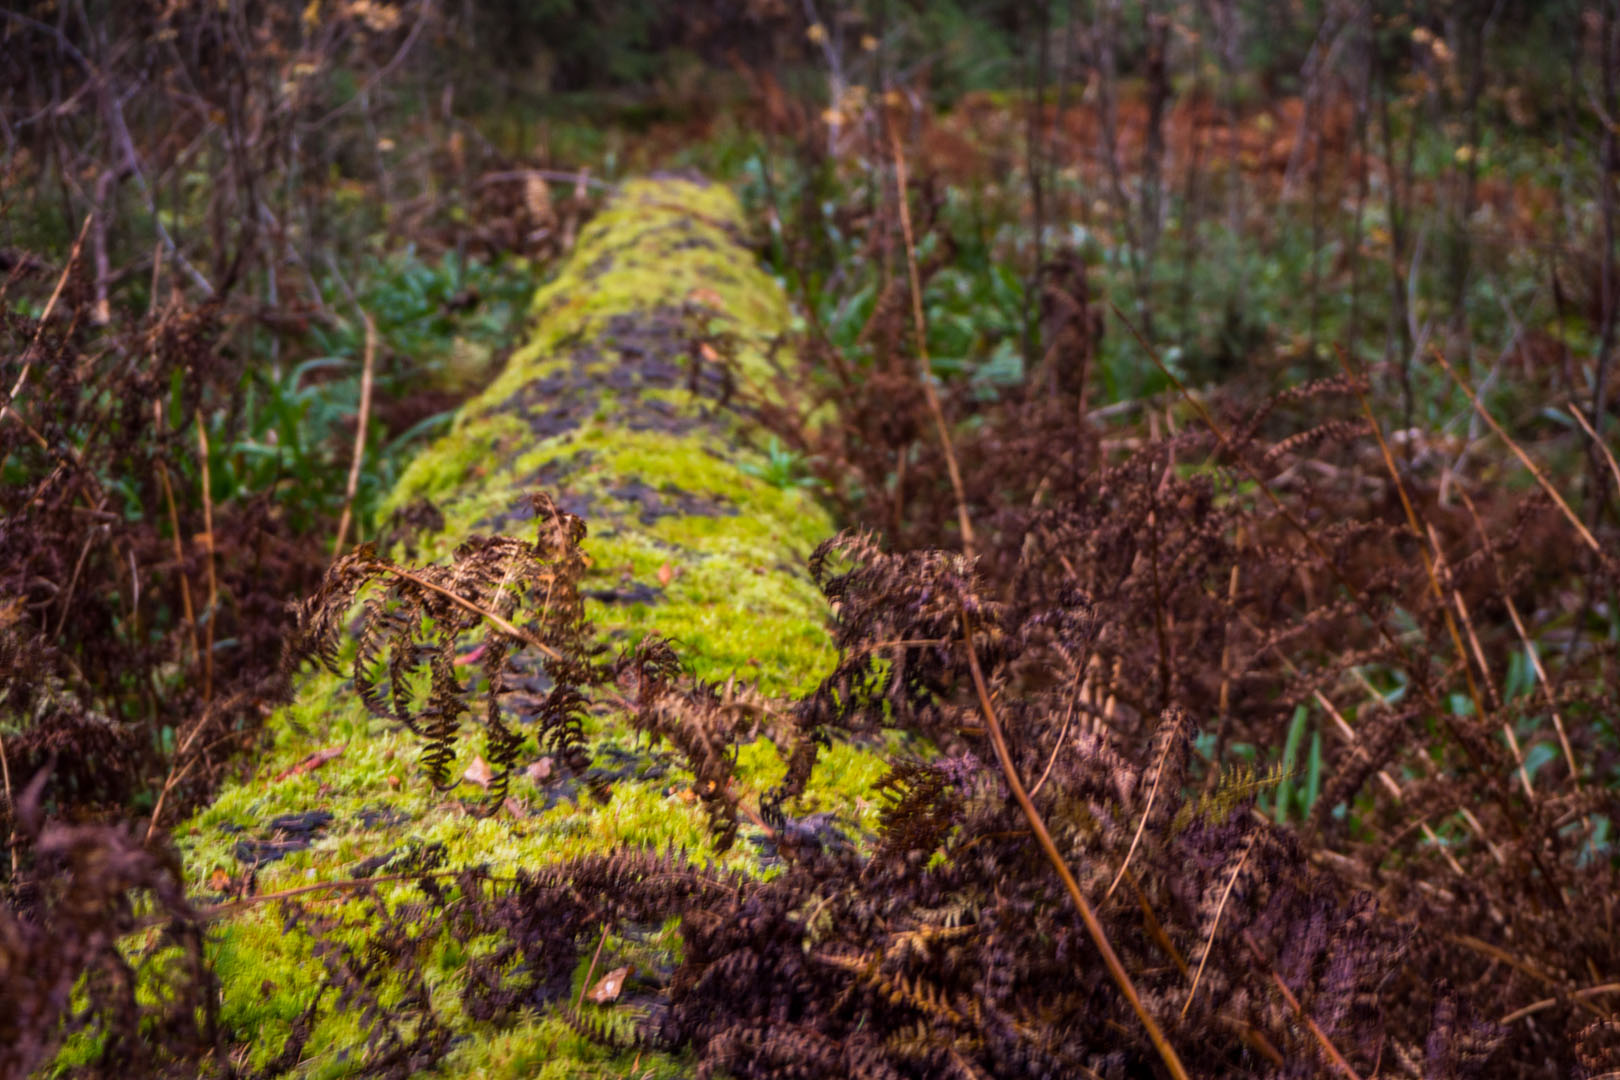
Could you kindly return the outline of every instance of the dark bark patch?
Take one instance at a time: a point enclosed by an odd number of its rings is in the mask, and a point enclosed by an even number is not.
[[[284,814],[271,819],[264,824],[265,839],[250,838],[238,841],[234,849],[235,858],[240,862],[251,865],[262,865],[279,860],[289,854],[308,848],[316,835],[331,822],[333,815],[325,811],[311,811],[304,813]]]
[[[694,516],[708,517],[735,516],[739,513],[738,509],[722,496],[700,496],[682,490],[672,484],[666,483],[656,488],[638,479],[632,479],[608,491],[614,497],[638,509],[638,518],[643,525],[653,525],[663,518]]]

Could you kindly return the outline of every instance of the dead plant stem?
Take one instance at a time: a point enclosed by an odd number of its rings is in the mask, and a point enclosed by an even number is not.
[[[1080,914],[1089,935],[1098,949],[1113,979],[1133,1009],[1170,1073],[1177,1080],[1188,1080],[1188,1075],[1175,1051],[1146,1007],[1110,943],[1091,906],[1085,898],[1019,778],[988,691],[976,653],[972,629],[967,613],[964,609],[960,614],[969,666],[979,701],[997,757],[1010,788],[1046,856],[1053,866]]]
[[[892,121],[886,114],[885,121],[895,167],[898,192],[898,206],[904,243],[919,368],[918,374],[939,438],[956,501],[963,553],[970,559],[975,557],[976,542],[967,508],[964,484],[938,396],[934,386],[926,339],[926,322],[923,311],[920,277],[916,262],[913,232],[909,210],[907,175],[904,153]]]
[[[203,664],[205,704],[212,700],[213,678],[213,650],[216,620],[218,613],[218,589],[209,460],[210,454],[208,438],[201,409],[194,413],[197,432],[201,491],[204,513],[204,542],[207,559],[208,583],[207,623],[204,638]]]
[[[1620,465],[1614,453],[1595,430],[1582,411],[1574,402],[1570,402],[1569,406],[1572,413],[1582,428],[1592,439],[1597,447],[1605,457],[1611,472],[1615,479],[1617,491],[1620,491]]]
[[[373,394],[376,345],[376,327],[373,319],[362,309],[361,314],[365,328],[365,341],[360,396],[354,446],[345,492],[345,500],[333,549],[334,559],[342,554],[353,513],[353,508],[364,458]]]
[[[483,617],[505,633],[537,649],[550,658],[559,661],[563,659],[562,655],[535,635],[518,627],[497,613],[470,601],[447,589],[408,571],[379,560],[373,560],[370,565],[372,569],[392,574],[428,590],[438,593],[469,612]]]
[[[1608,557],[1592,534],[1574,513],[1562,496],[1546,477],[1544,473],[1529,455],[1502,427],[1486,408],[1470,385],[1452,366],[1438,348],[1432,348],[1430,353],[1463,392],[1476,411],[1528,469],[1541,487],[1549,494],[1585,544],[1602,558]]]
[[[1267,971],[1276,987],[1294,1012],[1309,1028],[1322,1051],[1337,1068],[1350,1080],[1361,1080],[1360,1076],[1336,1048],[1311,1015],[1305,1011],[1297,998],[1282,979],[1266,960],[1249,932],[1245,930],[1242,934],[1242,939],[1257,961]]]

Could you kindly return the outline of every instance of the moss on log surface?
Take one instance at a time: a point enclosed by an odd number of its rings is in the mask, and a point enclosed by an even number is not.
[[[805,492],[754,476],[761,457],[729,402],[770,393],[781,377],[773,361],[790,317],[782,293],[739,241],[742,217],[732,194],[721,187],[683,179],[631,182],[585,231],[562,273],[533,299],[533,330],[494,383],[463,410],[451,432],[409,466],[389,502],[402,518],[433,523],[394,548],[396,559],[442,561],[469,534],[527,533],[528,493],[542,487],[589,524],[588,612],[611,642],[655,631],[678,643],[683,660],[702,678],[756,680],[767,694],[809,690],[833,662],[824,603],[802,567],[810,549],[833,530],[827,515]],[[451,867],[483,864],[497,875],[583,852],[638,845],[683,847],[694,859],[758,874],[757,847],[745,838],[722,856],[713,850],[703,808],[683,795],[679,769],[645,768],[648,757],[608,714],[594,717],[598,767],[620,773],[605,804],[592,799],[578,777],[517,775],[511,789],[520,814],[481,819],[468,812],[482,793],[471,782],[446,795],[419,776],[415,738],[367,715],[346,678],[322,673],[304,678],[295,701],[269,720],[269,736],[256,766],[175,833],[193,883],[239,877],[253,861],[260,894],[346,878],[397,853],[441,843]],[[222,984],[222,1016],[250,1069],[275,1058],[302,1017],[314,1023],[295,1072],[314,1077],[368,1074],[363,1020],[328,993],[312,1006],[326,971],[304,931],[286,928],[279,904],[252,904],[217,924],[211,949]],[[434,1013],[461,1035],[436,1075],[561,1077],[630,1065],[578,1036],[544,1005],[517,1025],[498,1028],[461,1015],[462,947],[446,941],[421,970]],[[838,809],[858,820],[872,812],[858,800],[884,769],[878,755],[843,745],[826,752],[799,810]],[[768,741],[742,747],[738,775],[755,792],[774,784],[785,768]],[[322,913],[364,915],[366,904],[341,890],[301,898]],[[376,886],[392,905],[423,899],[409,881]],[[636,1074],[681,1075],[681,1061],[643,1057]],[[368,936],[399,930],[361,924],[340,939],[361,952]],[[451,775],[461,776],[479,742],[467,737]],[[399,991],[384,1003],[405,1013],[422,1008]],[[294,771],[314,754],[342,748],[318,768]],[[540,757],[531,737],[523,761]]]

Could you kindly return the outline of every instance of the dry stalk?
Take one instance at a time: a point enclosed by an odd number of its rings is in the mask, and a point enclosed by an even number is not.
[[[1483,717],[1487,713],[1454,616],[1441,587],[1436,567],[1436,560],[1440,554],[1438,546],[1431,551],[1428,537],[1403,482],[1379,422],[1355,374],[1351,369],[1348,355],[1340,348],[1338,355],[1346,376],[1354,385],[1357,398],[1369,426],[1377,442],[1387,470],[1395,487],[1414,538],[1418,540],[1431,593],[1443,611],[1447,628],[1466,680],[1475,715]]]
[[[342,554],[350,523],[366,446],[373,392],[376,343],[376,328],[373,319],[363,309],[361,313],[365,328],[365,342],[360,397],[356,432],[351,464],[346,483],[345,500],[333,549],[334,558]]]
[[[6,804],[8,813],[14,824],[16,819],[16,811],[3,736],[0,732],[0,779],[3,779]],[[10,856],[12,880],[17,880],[20,867],[16,838],[15,824],[8,834],[8,845]]]
[[[207,561],[209,591],[207,609],[208,616],[203,657],[204,683],[204,703],[212,700],[214,631],[218,610],[218,593],[209,460],[210,454],[206,429],[200,409],[195,412],[204,514],[204,539]]]
[[[1572,401],[1568,406],[1582,428],[1592,439],[1595,444],[1605,457],[1616,482],[1617,491],[1620,491],[1620,465],[1613,452],[1594,429],[1581,410]]]
[[[1500,593],[1522,645],[1531,663],[1548,704],[1560,745],[1571,774],[1571,781],[1578,793],[1581,789],[1580,775],[1564,723],[1553,694],[1551,684],[1537,650],[1532,643],[1511,593],[1507,588],[1494,548],[1491,544],[1476,506],[1463,489],[1458,488],[1491,557],[1492,566],[1500,587]]]
[[[1136,850],[1157,797],[1164,772],[1164,765],[1173,744],[1168,740],[1154,765],[1155,772],[1153,785],[1141,814],[1139,822],[1125,856],[1118,871],[1105,894],[1104,900],[1109,899],[1126,873],[1132,856]]]
[[[181,539],[181,532],[171,480],[164,460],[160,457],[157,462],[159,480],[163,489],[172,533],[172,543],[180,587],[183,613],[188,627],[194,662],[201,662],[201,647],[199,641],[196,616],[189,584],[189,578],[184,569],[184,554]],[[161,400],[154,400],[154,408],[158,429],[163,428],[163,413]]]
[[[81,251],[94,215],[86,216],[61,274],[36,325],[35,331],[25,352],[24,364],[4,403],[0,403],[0,418],[9,415],[20,423],[24,421],[15,411],[15,402],[26,385],[32,367],[34,351],[52,314]]]
[[[1432,355],[1464,393],[1476,411],[1528,469],[1541,487],[1549,494],[1585,544],[1602,558],[1607,557],[1596,539],[1574,513],[1562,496],[1550,482],[1540,468],[1515,440],[1507,433],[1485,407],[1473,389],[1449,363],[1439,349],[1430,349]]]
[[[975,688],[996,754],[1009,786],[1046,856],[1054,867],[1081,916],[1089,935],[1101,954],[1112,978],[1133,1009],[1167,1068],[1176,1080],[1188,1080],[1187,1072],[1156,1021],[1148,1011],[1108,939],[1091,906],[1087,901],[1053,841],[1044,821],[1030,799],[1017,773],[991,700],[977,656],[970,621],[963,610],[960,614],[964,635],[964,643]]]
[[[1573,999],[1578,1001],[1610,993],[1620,993],[1620,982],[1592,986],[1571,992],[1567,997],[1553,997],[1542,999],[1514,1011],[1502,1017],[1497,1024],[1505,1025],[1561,1004],[1566,1000]]]
[[[1213,947],[1225,906],[1260,834],[1258,827],[1249,837],[1238,863],[1233,869],[1224,888],[1196,971],[1181,1011],[1181,1017],[1185,1017],[1195,996],[1204,969]]]
[[[885,121],[896,171],[899,211],[905,250],[919,368],[919,376],[941,445],[956,501],[959,525],[962,535],[963,553],[971,560],[975,555],[975,538],[967,509],[964,484],[941,406],[933,382],[926,340],[926,322],[923,314],[920,279],[915,257],[914,240],[909,210],[905,157],[893,124],[886,116]]]
[[[483,617],[505,633],[535,648],[553,660],[563,660],[562,655],[534,634],[520,628],[495,612],[468,600],[451,591],[410,572],[382,561],[374,561],[368,565],[371,569],[392,574],[428,590],[438,593],[469,612]]]
[[[1242,939],[1253,954],[1257,962],[1265,968],[1279,991],[1296,1015],[1307,1025],[1325,1055],[1349,1080],[1361,1080],[1358,1074],[1338,1050],[1316,1022],[1303,1008],[1297,998],[1282,979],[1265,959],[1249,932],[1245,930],[1242,935]]]

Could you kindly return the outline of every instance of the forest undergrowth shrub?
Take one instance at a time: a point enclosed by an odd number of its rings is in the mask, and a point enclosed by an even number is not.
[[[206,465],[193,416],[224,399],[227,432],[233,388],[240,386],[240,363],[222,343],[217,307],[166,313],[106,337],[59,329],[16,315],[2,316],[5,358],[0,365],[11,393],[0,430],[0,591],[7,612],[0,622],[0,697],[5,710],[3,733],[10,780],[19,790],[47,770],[52,780],[40,797],[50,813],[71,821],[140,816],[143,822],[196,805],[281,691],[278,668],[285,596],[311,587],[323,569],[322,552],[301,540],[268,490],[214,503],[201,492]],[[82,279],[68,283],[68,308],[82,313]]]
[[[1615,888],[1614,814],[1620,785],[1617,695],[1612,469],[1591,471],[1579,520],[1544,475],[1528,494],[1504,477],[1501,449],[1463,453],[1445,433],[1458,379],[1433,359],[1320,379],[1258,399],[1245,396],[1299,358],[1244,355],[1248,376],[1190,394],[1123,317],[1109,326],[1105,286],[1084,252],[1056,247],[1034,275],[1040,361],[986,395],[974,374],[940,371],[931,297],[950,258],[917,258],[927,349],[910,305],[893,186],[876,178],[842,193],[826,165],[820,187],[794,176],[765,197],[801,218],[773,248],[814,311],[800,352],[829,422],[776,421],[813,464],[844,519],[885,531],[898,552],[962,551],[969,520],[982,596],[1018,611],[1065,592],[1083,598],[1099,630],[1078,670],[1076,717],[1091,716],[1092,734],[1139,763],[1163,710],[1176,704],[1198,720],[1185,797],[1253,786],[1253,812],[1299,823],[1286,834],[1311,865],[1369,893],[1405,934],[1379,1000],[1404,1007],[1425,1000],[1454,1022],[1463,1000],[1498,1042],[1484,1075],[1575,1075],[1615,1067],[1597,1048],[1615,1021],[1613,921],[1585,919]],[[1556,365],[1532,361],[1557,343],[1515,337],[1513,380],[1497,365],[1480,390],[1491,411],[1560,393]],[[908,191],[921,252],[948,250],[962,228],[932,176]],[[1123,353],[1163,392],[1097,407],[1089,395]],[[1396,1036],[1368,1068],[1423,1074],[1463,1067],[1423,1062]],[[861,151],[878,170],[892,162],[879,114]],[[933,416],[922,378],[936,378],[943,416]],[[1565,353],[1563,394],[1581,394]],[[818,260],[818,241],[843,252],[831,265]],[[1568,446],[1547,441],[1529,450],[1567,456]],[[1362,298],[1362,317],[1378,321],[1377,298]],[[1417,1031],[1419,1008],[1397,1023]],[[1508,430],[1533,437],[1512,415]]]
[[[1587,529],[1549,485],[1516,494],[1495,473],[1456,469],[1452,449],[1413,435],[1393,444],[1360,376],[1343,375],[1302,385],[1245,408],[1229,393],[1146,400],[1147,422],[1126,426],[1093,413],[1082,394],[1102,321],[1084,291],[1056,295],[1050,277],[1042,331],[1053,367],[989,402],[961,383],[943,385],[950,446],[942,448],[917,376],[912,322],[903,304],[875,308],[860,337],[890,345],[874,376],[830,390],[838,417],[807,444],[849,517],[889,531],[901,552],[962,548],[961,518],[971,520],[983,596],[1022,611],[1066,593],[1082,599],[1098,630],[1074,673],[1077,719],[1088,716],[1103,744],[1139,754],[1171,704],[1199,719],[1187,795],[1281,767],[1291,745],[1286,803],[1306,816],[1288,835],[1314,867],[1332,869],[1341,887],[1365,888],[1408,933],[1384,985],[1388,1001],[1468,999],[1480,1018],[1504,1021],[1486,1075],[1576,1075],[1583,1028],[1613,1022],[1605,975],[1616,961],[1613,924],[1586,918],[1615,888],[1614,812],[1619,808],[1613,528]],[[1428,1074],[1406,1043],[1391,1039],[1382,1065]],[[1309,783],[1299,773],[1309,744]]]

